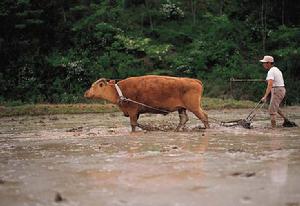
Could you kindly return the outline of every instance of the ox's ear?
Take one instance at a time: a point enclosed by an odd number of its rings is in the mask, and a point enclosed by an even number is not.
[[[98,80],[94,83],[94,85],[98,85],[98,86],[102,87],[106,85],[107,85],[107,83],[106,79],[102,78]]]
[[[98,86],[101,87],[105,86],[105,83],[103,82],[99,82]]]
[[[110,79],[109,84],[115,84],[117,82],[115,80],[111,80]]]
[[[107,83],[106,79],[101,79],[100,83],[99,81],[99,86],[102,87],[107,85]]]

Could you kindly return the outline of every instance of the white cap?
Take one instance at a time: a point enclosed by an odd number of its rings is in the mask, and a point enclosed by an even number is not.
[[[274,58],[271,56],[263,56],[265,57],[261,60],[258,61],[265,63],[268,62],[272,62],[273,63],[274,62]]]

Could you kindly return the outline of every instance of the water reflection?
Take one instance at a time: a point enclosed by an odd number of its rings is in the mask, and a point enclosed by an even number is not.
[[[282,194],[283,196],[286,189],[285,185],[286,186],[288,178],[288,153],[287,155],[285,151],[282,149],[286,147],[284,140],[283,142],[279,137],[273,136],[272,135],[270,143],[270,147],[272,154],[271,156],[276,159],[271,160],[268,164],[268,166],[270,173],[270,180],[271,182],[270,187],[270,191],[272,191],[269,195],[269,199],[271,203],[276,204],[283,201],[282,198]],[[273,134],[276,134],[276,131],[272,131]]]

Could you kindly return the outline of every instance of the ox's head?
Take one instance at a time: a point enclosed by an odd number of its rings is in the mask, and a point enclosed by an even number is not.
[[[111,95],[111,85],[115,84],[114,83],[114,81],[111,81],[107,82],[107,80],[103,78],[100,79],[93,83],[91,87],[85,92],[84,96],[85,98],[102,99],[107,99],[106,97]]]

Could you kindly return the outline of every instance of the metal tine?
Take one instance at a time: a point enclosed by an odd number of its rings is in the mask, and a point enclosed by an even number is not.
[[[256,115],[257,114],[252,112],[248,115],[248,117],[246,118],[248,121],[252,121],[253,119]],[[265,104],[265,102],[262,102],[264,103],[260,105],[258,109],[256,109],[256,112],[259,108],[260,110]],[[259,104],[261,102],[260,100]],[[252,113],[252,117],[251,114],[251,113]],[[254,111],[254,110],[253,109],[253,111]]]
[[[256,115],[256,111],[259,109],[260,109],[264,106],[265,102],[263,102],[263,104],[261,99],[255,106],[250,113],[245,119],[233,120],[234,121],[221,122],[221,126],[231,127],[232,126],[240,125],[246,128],[249,128],[247,127],[245,127],[244,123],[247,123],[247,126],[249,123],[249,127],[251,123],[253,119]]]
[[[256,111],[257,108],[262,101],[261,99],[256,105],[254,108],[249,114],[246,118],[247,119],[252,115],[254,111]]]

